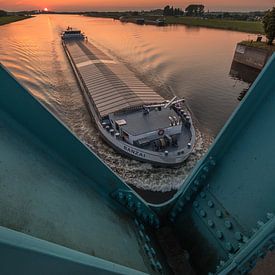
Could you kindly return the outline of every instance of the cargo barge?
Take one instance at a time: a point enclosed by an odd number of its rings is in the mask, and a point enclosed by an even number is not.
[[[104,140],[117,151],[131,158],[144,162],[148,162],[158,166],[178,166],[190,155],[193,150],[195,142],[195,132],[190,114],[184,104],[184,99],[179,99],[175,96],[170,100],[166,100],[145,84],[131,71],[123,64],[115,60],[89,42],[84,34],[79,30],[68,29],[62,33],[62,44],[79,84],[90,114],[93,118]]]

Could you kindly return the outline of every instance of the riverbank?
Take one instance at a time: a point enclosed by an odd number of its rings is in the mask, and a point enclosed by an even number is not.
[[[3,16],[5,17],[0,17],[0,26],[3,25],[19,21],[27,19],[33,17],[31,16]]]
[[[263,25],[261,22],[257,21],[258,22],[252,21],[240,21],[225,19],[206,19],[191,17],[181,17],[167,16],[166,19],[166,23],[169,24],[179,24],[188,26],[199,27],[203,27],[228,30],[234,31],[245,32],[251,33],[262,34],[264,33]]]
[[[271,45],[268,45],[268,44],[264,42],[250,41],[243,41],[238,44],[240,44],[246,46],[252,47],[260,49],[262,49],[270,51],[275,52],[275,44]]]
[[[118,19],[122,16],[128,17],[126,18],[131,19],[141,18],[145,20],[155,20],[160,18],[165,19],[165,23],[169,25],[175,24],[176,25],[184,25],[192,27],[203,27],[210,28],[227,30],[259,34],[264,34],[263,24],[259,21],[244,21],[229,19],[212,19],[193,17],[189,17],[183,16],[179,17],[173,16],[167,16],[163,17],[159,15],[140,15],[130,16],[126,13],[121,13],[114,12],[110,13],[90,13],[85,16],[97,17],[110,18]]]

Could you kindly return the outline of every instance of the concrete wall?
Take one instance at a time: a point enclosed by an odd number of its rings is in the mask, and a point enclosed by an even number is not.
[[[257,48],[250,46],[243,45],[240,43],[238,43],[236,48],[235,53],[233,60],[234,61],[260,70],[264,67],[266,63],[271,56],[272,52],[268,50]]]

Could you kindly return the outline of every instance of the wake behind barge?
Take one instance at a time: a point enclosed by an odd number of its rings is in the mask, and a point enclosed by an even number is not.
[[[148,162],[158,166],[177,166],[183,162],[190,154],[194,148],[195,140],[195,132],[190,114],[184,108],[184,100],[176,97],[168,101],[162,97],[136,77],[134,73],[121,63],[113,59],[90,43],[81,31],[69,28],[62,33],[62,44],[79,84],[90,113],[103,137],[114,149],[127,156],[143,162]]]

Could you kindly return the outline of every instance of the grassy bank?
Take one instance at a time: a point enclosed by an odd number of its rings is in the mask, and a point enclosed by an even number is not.
[[[257,48],[267,50],[274,52],[275,52],[275,47],[274,43],[273,45],[268,45],[268,44],[263,42],[249,41],[242,41],[244,42],[239,43],[243,45]]]
[[[19,21],[26,19],[31,18],[31,16],[3,16],[5,17],[0,17],[0,25],[3,25]]]
[[[260,22],[244,21],[240,21],[225,19],[205,19],[190,17],[175,17],[169,16],[167,17],[166,18],[166,23],[169,24],[181,24],[189,26],[204,27],[230,30],[243,32],[254,33],[262,33],[264,32],[263,28],[263,24]]]

